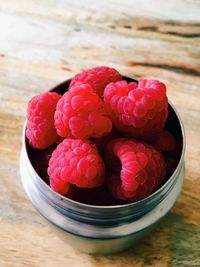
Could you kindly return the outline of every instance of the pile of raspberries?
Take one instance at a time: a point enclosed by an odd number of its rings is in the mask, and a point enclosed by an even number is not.
[[[45,92],[32,98],[28,103],[26,135],[32,148],[43,150],[54,144],[57,144],[50,158],[47,171],[52,189],[56,192],[70,198],[71,187],[77,187],[78,191],[106,186],[113,198],[127,202],[133,202],[143,199],[159,188],[166,180],[172,164],[170,156],[177,148],[177,141],[170,132],[164,129],[168,114],[168,103],[165,84],[157,80],[141,79],[137,82],[128,82],[124,80],[118,71],[112,68],[103,66],[90,69],[76,75],[71,81],[63,96],[53,92]]]

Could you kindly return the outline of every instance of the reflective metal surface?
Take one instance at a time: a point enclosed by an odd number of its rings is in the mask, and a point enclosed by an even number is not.
[[[33,167],[27,150],[28,146],[25,136],[25,130],[26,124],[25,122],[23,137],[23,145],[20,162],[20,168],[22,180],[25,190],[29,198],[32,203],[42,216],[46,218],[60,237],[73,246],[88,253],[103,254],[108,254],[123,250],[135,243],[149,232],[165,215],[171,208],[180,192],[182,187],[184,175],[184,165],[185,137],[182,123],[178,114],[171,104],[169,107],[172,122],[170,127],[175,127],[174,131],[176,132],[182,147],[181,152],[180,159],[176,169],[170,178],[166,181],[162,187],[148,197],[138,202],[120,205],[110,206],[94,206],[81,203],[71,200],[56,193],[41,179]],[[67,81],[52,89],[61,93],[69,82]]]
[[[20,163],[21,169],[21,175],[24,188],[31,202],[40,213],[43,216],[52,224],[53,230],[57,232],[62,239],[66,240],[66,242],[79,249],[88,253],[103,254],[108,254],[117,252],[123,250],[136,243],[140,239],[151,231],[155,226],[166,214],[170,210],[181,190],[184,176],[184,164],[182,164],[179,176],[173,188],[166,198],[153,209],[138,219],[134,220],[128,220],[123,223],[108,225],[98,223],[97,225],[87,223],[87,221],[81,222],[71,218],[66,214],[70,213],[63,214],[50,203],[48,198],[44,198],[38,191],[37,187],[35,186],[33,177],[34,173],[31,174],[30,170],[27,169],[27,166],[25,150],[23,148],[21,155]],[[102,213],[102,217],[106,215]],[[119,212],[118,216],[122,216]],[[122,211],[123,207],[121,207]]]

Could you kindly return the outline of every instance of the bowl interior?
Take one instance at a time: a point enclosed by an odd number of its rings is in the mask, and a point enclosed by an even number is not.
[[[38,175],[47,185],[52,192],[52,194],[59,195],[59,198],[68,202],[76,203],[78,205],[83,205],[91,207],[98,207],[102,208],[103,206],[108,207],[119,207],[124,206],[137,205],[137,203],[142,203],[151,199],[154,195],[158,194],[162,190],[166,183],[170,180],[173,175],[173,173],[168,178],[163,186],[146,198],[136,202],[132,203],[126,203],[122,201],[114,199],[109,193],[106,188],[95,189],[91,190],[82,190],[81,198],[77,198],[73,199],[74,195],[73,194],[73,187],[72,190],[72,194],[71,199],[60,195],[54,192],[49,186],[49,179],[47,173],[48,161],[53,150],[55,149],[56,145],[53,145],[48,148],[44,150],[36,150],[31,147],[28,141],[25,137],[26,152],[27,150],[28,157],[32,166]],[[176,168],[173,172],[175,173],[181,160],[183,157],[185,144],[184,143],[184,133],[182,123],[174,107],[169,103],[169,115],[166,124],[165,128],[173,134],[179,143],[178,159],[177,161]],[[54,87],[50,91],[56,92],[62,95],[66,92],[69,86],[71,80],[69,79]],[[91,194],[95,196],[95,194],[101,194],[102,198],[106,196],[105,201],[100,203],[96,202],[92,203],[88,203],[88,195],[92,195]],[[128,77],[122,77],[129,82],[137,82],[137,80],[132,79]]]

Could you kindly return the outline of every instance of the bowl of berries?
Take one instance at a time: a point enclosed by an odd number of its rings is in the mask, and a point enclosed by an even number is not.
[[[70,245],[84,252],[98,254],[106,254],[115,253],[126,249],[135,244],[150,232],[171,209],[180,193],[183,184],[184,174],[184,163],[185,141],[183,125],[179,115],[167,97],[167,90],[165,84],[158,80],[144,79],[137,80],[123,76],[115,69],[108,67],[97,67],[82,72],[72,78],[61,83],[50,90],[34,97],[28,103],[26,120],[23,133],[23,144],[20,160],[20,169],[23,186],[28,197],[37,210],[50,224],[55,232]]]

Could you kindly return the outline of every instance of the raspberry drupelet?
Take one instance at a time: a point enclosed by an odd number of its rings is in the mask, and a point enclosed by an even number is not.
[[[105,89],[104,94],[104,100],[111,115],[113,120],[114,124],[118,130],[128,136],[145,139],[150,136],[158,132],[162,131],[166,121],[168,114],[168,101],[166,95],[166,88],[164,84],[157,80],[151,80],[141,79],[138,83],[134,82],[128,83],[125,81],[120,81],[113,83],[108,84]]]
[[[104,163],[97,150],[94,144],[91,143],[91,142],[78,139],[66,139],[61,143],[59,144],[52,154],[49,162],[48,173],[50,180],[50,184],[53,190],[61,194],[67,194],[70,188],[71,184],[81,188],[93,188],[98,187],[102,185],[104,181],[104,176],[105,172],[104,167]]]
[[[99,66],[101,67],[97,67],[87,70],[86,70],[78,74],[73,78],[72,79],[70,84],[70,88],[74,85],[81,82],[82,83],[87,83],[91,85],[99,96],[99,97],[103,97],[103,93],[106,86],[108,84],[111,82],[115,82],[121,80],[122,78],[119,72],[113,68],[112,68],[105,66]]]
[[[58,134],[63,137],[85,138],[96,137],[101,137],[107,135],[112,129],[112,122],[108,116],[104,107],[104,103],[103,102],[94,91],[92,87],[88,84],[77,84],[72,87],[69,91],[65,93],[58,103],[56,108],[55,117],[55,126]]]
[[[130,202],[139,200],[148,196],[157,189],[164,182],[166,171],[166,165],[163,156],[157,150],[150,146],[144,143],[129,139],[122,138],[113,140],[109,143],[107,147],[108,159],[110,171],[108,175],[108,184],[112,194],[115,198],[123,200]]]
[[[59,94],[51,92],[46,92],[41,94],[34,97],[29,101],[27,111],[27,121],[26,136],[29,140],[30,145],[34,148],[39,149],[44,149],[46,148],[60,139],[56,131],[54,124],[54,114],[56,107],[57,103],[61,97]]]

